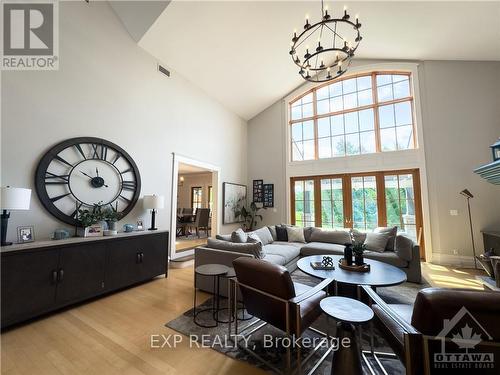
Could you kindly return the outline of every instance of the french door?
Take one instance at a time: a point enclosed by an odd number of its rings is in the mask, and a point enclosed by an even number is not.
[[[291,223],[300,226],[313,226],[332,229],[353,228],[363,231],[369,231],[380,226],[397,226],[399,230],[404,232],[424,249],[422,211],[421,205],[419,173],[418,169],[349,174],[296,177],[291,177]],[[424,256],[423,249],[420,256]]]

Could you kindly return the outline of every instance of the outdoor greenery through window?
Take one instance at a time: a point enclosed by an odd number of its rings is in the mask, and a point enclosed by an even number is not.
[[[372,72],[343,78],[332,83],[320,86],[308,92],[301,97],[290,103],[290,129],[291,161],[311,160],[388,151],[411,149],[415,148],[415,132],[413,116],[413,97],[411,92],[410,73],[402,72]]]
[[[300,226],[313,226],[331,229],[353,228],[363,231],[370,231],[380,226],[397,226],[399,232],[403,232],[417,242],[422,224],[421,202],[420,204],[418,170],[404,170],[400,171],[391,171],[323,176],[296,177],[291,179],[292,195],[291,219],[293,224]]]

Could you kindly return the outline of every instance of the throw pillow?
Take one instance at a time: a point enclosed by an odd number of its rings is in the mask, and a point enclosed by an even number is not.
[[[231,237],[231,241],[235,243],[246,243],[247,241],[247,234],[240,228],[236,229],[238,230],[232,232]]]
[[[367,233],[366,232],[362,232],[356,229],[351,229],[351,233],[355,243],[364,243],[366,238]]]
[[[263,243],[260,237],[255,233],[249,233],[247,237],[247,243],[260,243],[262,245]]]
[[[364,242],[365,245],[367,250],[378,252],[384,252],[386,248],[389,238],[389,236],[385,234],[381,233],[377,233],[373,232],[374,233],[367,233],[366,238]]]
[[[272,236],[274,242],[275,241],[277,240],[276,226],[268,226],[268,228]]]
[[[304,233],[304,229],[302,227],[288,226],[286,228],[288,238],[288,242],[294,242],[305,243]]]
[[[286,227],[277,225],[275,228],[276,228],[277,237],[277,241],[288,242],[288,236],[287,232]]]
[[[257,234],[260,239],[261,239],[262,243],[264,246],[273,242],[274,241],[270,231],[269,231],[268,227],[265,226],[252,232],[253,233]]]
[[[390,251],[394,251],[395,249],[395,242],[398,226],[393,226],[395,227],[379,227],[374,230],[375,233],[381,233],[385,234],[389,236],[389,238],[388,242],[386,246],[386,250]]]
[[[216,235],[216,239],[226,241],[231,241],[231,234],[222,235],[218,234]]]

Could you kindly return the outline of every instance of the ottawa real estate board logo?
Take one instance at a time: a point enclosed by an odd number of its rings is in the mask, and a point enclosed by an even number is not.
[[[47,1],[32,1],[28,2],[12,1],[2,1],[1,9],[2,13],[1,17],[3,25],[1,68],[3,70],[58,70],[59,41],[58,28],[58,1]]]
[[[460,369],[464,369],[471,370],[475,369],[484,370],[491,370],[495,368],[495,353],[489,351],[494,347],[486,345],[481,349],[477,346],[480,344],[485,344],[492,341],[492,337],[474,316],[463,306],[455,315],[452,319],[445,319],[442,331],[437,335],[435,339],[441,342],[441,350],[434,354],[434,368],[447,370]],[[445,345],[448,341],[449,345]]]

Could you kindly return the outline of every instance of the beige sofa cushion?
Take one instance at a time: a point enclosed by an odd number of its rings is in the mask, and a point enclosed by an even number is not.
[[[302,227],[288,226],[286,228],[288,237],[288,241],[290,242],[305,243],[304,233],[304,229]]]
[[[388,235],[389,237],[386,247],[386,250],[390,251],[394,251],[395,247],[395,240],[397,233],[397,226],[393,226],[395,227],[378,227],[374,229],[374,233],[382,233]]]
[[[343,255],[344,253],[345,246],[343,245],[327,243],[319,242],[311,242],[302,246],[300,252],[302,256],[319,255]]]
[[[256,234],[260,239],[261,240],[263,245],[265,246],[266,245],[274,242],[274,240],[270,231],[268,227],[266,226],[263,227],[252,232],[248,233],[248,235],[252,234]]]
[[[246,243],[247,241],[247,234],[240,228],[238,228],[238,229],[232,232],[231,235],[231,241],[235,243]]]
[[[337,230],[326,230],[318,228],[314,228],[311,233],[310,238],[310,242],[321,242],[335,244],[344,245],[348,243],[351,244],[351,239],[349,231]]]
[[[367,250],[379,252],[384,252],[386,249],[387,244],[390,237],[386,234],[382,233],[367,233],[366,236],[366,240],[365,238],[364,245],[365,245]]]

